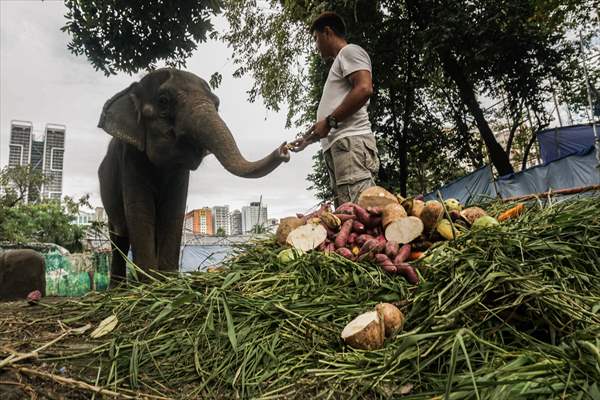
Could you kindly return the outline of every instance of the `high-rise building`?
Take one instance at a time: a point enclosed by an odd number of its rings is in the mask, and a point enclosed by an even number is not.
[[[255,225],[260,225],[266,228],[266,223],[268,218],[267,211],[267,206],[258,202],[251,202],[249,206],[242,207],[242,229],[244,233],[251,232],[257,226]]]
[[[213,222],[213,231],[215,234],[219,234],[219,229],[222,229],[225,235],[229,236],[231,233],[230,225],[229,206],[225,205],[226,206],[215,206],[212,208]]]
[[[45,132],[44,161],[44,172],[49,179],[47,183],[43,185],[42,190],[43,197],[55,199],[61,199],[62,195],[63,170],[65,137],[66,129],[65,125],[47,124]]]
[[[11,130],[9,148],[9,157],[8,166],[11,167],[30,164],[30,151],[33,132],[33,126],[31,122],[13,120],[11,123]]]
[[[235,210],[231,212],[230,217],[230,234],[233,235],[240,235],[243,233],[242,222],[242,214],[240,210]]]
[[[66,127],[63,125],[47,124],[43,138],[35,138],[32,122],[12,120],[11,125],[11,134],[9,148],[9,167],[24,165],[30,165],[32,170],[44,173],[49,180],[41,188],[42,197],[60,199],[62,194],[64,151]],[[39,188],[29,187],[27,197],[29,202],[38,200],[40,195]]]
[[[205,208],[197,209],[193,210],[187,213],[184,218],[184,233],[188,233],[204,235],[214,235],[212,217],[212,212],[210,208],[204,207]]]

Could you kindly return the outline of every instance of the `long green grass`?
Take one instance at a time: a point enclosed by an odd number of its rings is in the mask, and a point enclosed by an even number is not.
[[[226,272],[196,273],[174,276],[66,303],[60,308],[61,318],[70,324],[85,323],[116,314],[120,325],[91,351],[70,354],[68,361],[85,366],[101,385],[115,389],[131,389],[176,398],[300,398],[337,399],[354,398],[463,399],[600,399],[600,197],[588,197],[576,200],[530,207],[523,216],[494,228],[470,232],[437,247],[419,265],[422,283],[411,287],[403,278],[386,274],[374,265],[352,262],[338,256],[312,252],[289,264],[279,264],[276,257],[280,247],[270,240],[244,246],[235,257],[226,262]],[[351,319],[382,301],[396,303],[408,316],[404,331],[386,342],[383,349],[363,352],[346,347],[339,337],[342,329]]]

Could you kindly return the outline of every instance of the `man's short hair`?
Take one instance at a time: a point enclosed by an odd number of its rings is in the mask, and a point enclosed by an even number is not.
[[[345,24],[343,20],[339,15],[334,12],[324,12],[317,17],[313,22],[310,28],[310,32],[312,35],[315,31],[322,32],[324,31],[325,27],[329,27],[336,35],[341,37],[345,37],[346,33],[346,28]]]

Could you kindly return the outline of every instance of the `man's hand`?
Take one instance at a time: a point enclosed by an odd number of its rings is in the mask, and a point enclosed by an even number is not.
[[[321,120],[314,124],[310,130],[308,131],[310,132],[314,135],[317,140],[324,138],[329,134],[331,128],[328,125],[326,120]]]
[[[325,119],[316,123],[302,136],[288,145],[288,148],[293,152],[299,152],[305,149],[309,145],[316,142],[325,137],[329,134],[330,128],[327,123]]]

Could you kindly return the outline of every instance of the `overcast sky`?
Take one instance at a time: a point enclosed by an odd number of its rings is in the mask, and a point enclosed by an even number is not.
[[[108,77],[93,69],[84,56],[76,57],[67,50],[68,35],[60,31],[65,21],[66,9],[62,1],[12,0],[0,0],[0,167],[7,164],[11,119],[32,121],[36,133],[41,134],[47,122],[67,125],[63,187],[63,194],[77,197],[90,192],[92,206],[100,206],[97,169],[105,153],[110,137],[96,126],[104,102],[114,94],[141,77],[122,74]],[[267,177],[251,180],[236,177],[225,171],[211,154],[191,176],[188,199],[188,210],[205,206],[229,205],[231,209],[238,209],[252,201],[258,201],[261,194],[269,209],[269,217],[279,218],[308,210],[319,201],[306,188],[309,184],[304,177],[311,171],[312,156],[318,149],[318,145],[312,145],[300,154],[293,154],[290,162],[281,166]],[[200,44],[195,54],[190,58],[186,69],[206,79],[217,70],[223,75],[222,85],[215,91],[221,101],[219,112],[232,131],[244,156],[251,160],[262,158],[282,142],[293,138],[298,131],[285,129],[285,109],[278,113],[267,111],[260,100],[255,103],[248,103],[246,92],[251,86],[251,78],[236,79],[232,77],[231,50],[219,41]]]

